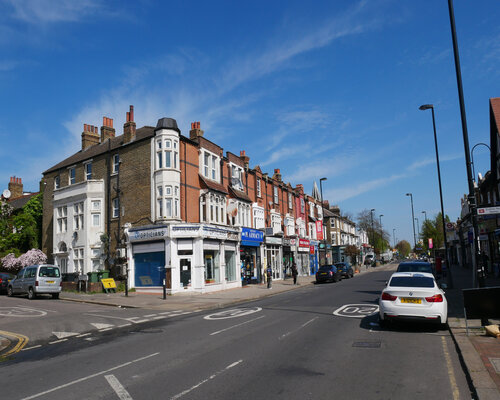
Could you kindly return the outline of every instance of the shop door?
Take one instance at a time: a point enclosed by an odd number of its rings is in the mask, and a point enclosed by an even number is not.
[[[163,286],[163,280],[165,277],[165,252],[152,252],[150,253],[142,253],[134,254],[135,270],[135,285],[138,287],[159,286]]]
[[[191,286],[191,258],[180,258],[180,279],[181,287],[185,288],[186,289]]]

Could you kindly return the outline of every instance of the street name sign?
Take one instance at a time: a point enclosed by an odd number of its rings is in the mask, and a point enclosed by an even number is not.
[[[477,211],[478,215],[487,215],[496,214],[500,214],[500,207],[486,207],[482,208],[478,208]]]

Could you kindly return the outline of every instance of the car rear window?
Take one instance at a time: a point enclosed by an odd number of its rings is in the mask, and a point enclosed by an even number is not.
[[[340,263],[336,263],[335,266],[338,268],[344,268],[344,264]]]
[[[39,276],[42,277],[49,277],[53,278],[56,277],[60,277],[60,273],[59,268],[55,267],[40,267]]]
[[[425,272],[432,273],[432,269],[430,265],[426,264],[411,264],[401,265],[401,263],[398,267],[397,271],[400,272]]]
[[[409,277],[403,276],[405,277],[393,277],[390,281],[389,286],[396,287],[415,287],[430,288],[434,287],[434,279],[430,277],[421,276],[417,276]]]
[[[319,271],[326,272],[324,271],[329,271],[331,268],[331,266],[321,266],[319,269]]]

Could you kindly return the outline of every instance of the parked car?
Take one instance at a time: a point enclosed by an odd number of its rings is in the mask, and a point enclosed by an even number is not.
[[[351,265],[347,262],[339,262],[334,264],[336,266],[338,270],[340,270],[342,278],[352,278],[354,275],[354,271]]]
[[[380,322],[383,324],[393,320],[409,320],[434,322],[440,324],[446,324],[447,320],[447,310],[448,306],[444,291],[438,286],[432,274],[428,273],[404,272],[394,272],[383,290],[379,299],[379,312]]]
[[[337,269],[335,265],[325,265],[320,267],[316,273],[316,283],[326,282],[330,281],[335,282],[337,282],[342,279],[342,277],[341,272]]]
[[[0,273],[0,293],[7,293],[7,291],[8,283],[16,276],[14,275],[9,273],[1,272]]]
[[[397,272],[422,272],[429,273],[433,274],[434,272],[431,264],[427,262],[421,261],[411,261],[409,262],[402,262],[398,265]]]
[[[35,265],[23,268],[17,275],[16,277],[9,282],[7,290],[8,297],[17,294],[27,294],[29,299],[34,299],[37,295],[44,294],[51,294],[54,299],[58,299],[62,288],[62,280],[59,267],[52,265],[45,264],[41,265]]]

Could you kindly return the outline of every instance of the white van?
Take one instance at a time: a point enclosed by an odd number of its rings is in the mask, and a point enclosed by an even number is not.
[[[33,299],[40,294],[51,294],[53,299],[57,299],[62,289],[62,280],[60,270],[58,266],[46,264],[36,265],[23,268],[17,275],[15,278],[10,281],[7,290],[7,295],[10,296],[17,294],[27,294],[29,299]]]

